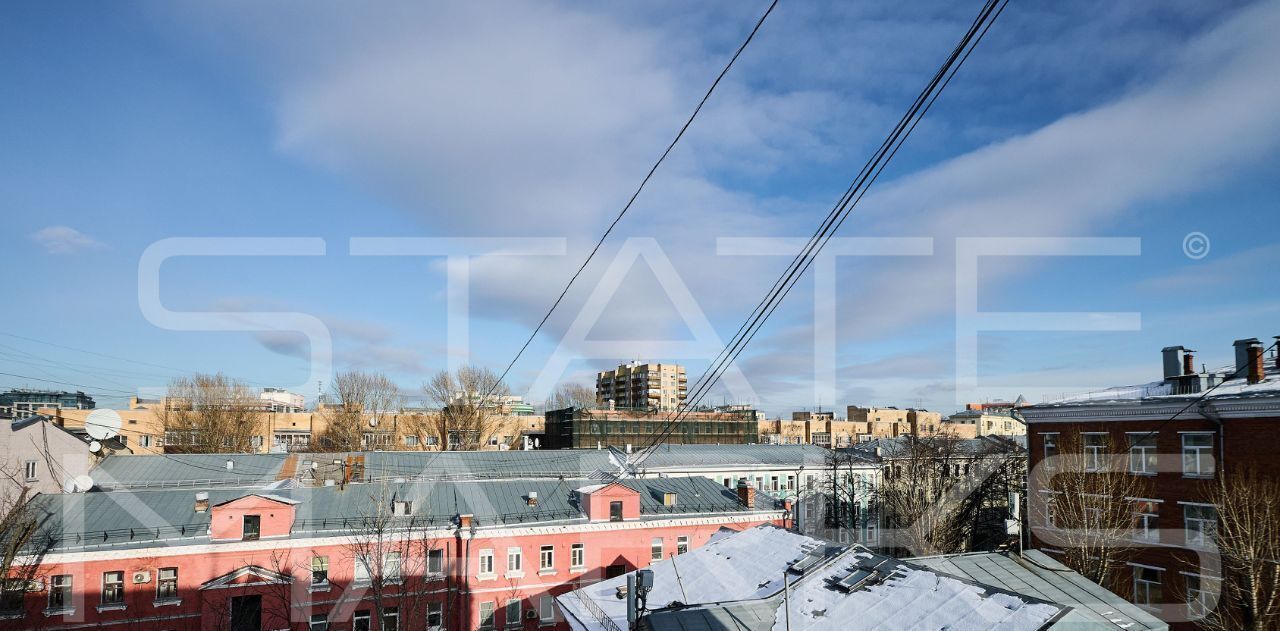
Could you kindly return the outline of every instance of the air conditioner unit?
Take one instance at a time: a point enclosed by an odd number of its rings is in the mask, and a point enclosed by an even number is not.
[[[133,584],[144,584],[150,582],[150,573],[146,571],[139,571],[133,573]]]

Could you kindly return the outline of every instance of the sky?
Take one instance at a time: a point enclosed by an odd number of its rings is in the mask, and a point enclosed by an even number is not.
[[[432,373],[469,363],[503,370],[768,4],[725,0],[696,3],[405,3],[279,2],[3,3],[0,12],[0,207],[7,297],[0,332],[0,386],[84,389],[106,406],[160,391],[175,376],[207,371],[314,396],[338,369],[383,370],[412,398]],[[1280,146],[1279,3],[1143,0],[1011,4],[845,225],[821,280],[803,279],[707,401],[751,403],[771,414],[850,405],[919,406],[948,412],[969,401],[1026,396],[1030,400],[1160,379],[1160,347],[1184,344],[1211,368],[1229,363],[1233,339],[1280,335],[1278,173]],[[693,382],[786,266],[791,239],[809,236],[972,20],[980,1],[798,3],[783,0],[508,377],[512,389],[539,403],[556,383],[593,383],[595,372],[632,359],[683,363]],[[1046,323],[1045,313],[1084,312]]]

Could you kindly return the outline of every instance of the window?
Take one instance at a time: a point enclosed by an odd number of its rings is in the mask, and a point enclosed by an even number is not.
[[[371,631],[371,616],[369,610],[359,610],[354,613],[353,618],[353,631]]]
[[[663,557],[663,539],[660,537],[656,537],[651,540],[651,561],[660,561]]]
[[[1152,431],[1138,434],[1129,434],[1129,472],[1141,475],[1155,475],[1157,470],[1156,436]]]
[[[610,522],[618,522],[623,521],[623,502],[619,501],[610,501]]]
[[[677,504],[677,494],[672,492],[668,492],[663,494],[663,503],[665,507],[675,507]]]
[[[688,536],[678,536],[677,539],[677,546],[676,555],[684,554],[688,552],[688,548],[689,540]]]
[[[309,631],[328,631],[328,620],[326,614],[320,613],[322,614],[313,614],[310,616]]]
[[[37,481],[37,470],[38,462],[35,460],[29,460],[24,462],[25,481]]]
[[[1085,471],[1102,471],[1105,467],[1106,447],[1107,435],[1098,433],[1082,434],[1083,452],[1085,461],[1084,465]]]
[[[153,444],[152,436],[144,434],[140,436],[140,446],[145,447],[151,447]]]
[[[25,580],[16,578],[10,578],[0,581],[0,612],[7,614],[14,614],[21,615],[23,611],[25,602],[25,596],[27,584]]]
[[[355,582],[367,584],[371,582],[372,573],[368,563],[367,559],[357,556],[354,560],[354,569],[353,578]]]
[[[261,448],[264,441],[262,436],[250,436],[250,446],[253,448]]]
[[[382,570],[383,570],[382,577],[385,581],[392,582],[399,582],[401,579],[401,556],[399,552],[389,552],[384,555]]]
[[[406,435],[404,438],[404,442],[407,447],[417,447],[419,444],[419,437],[412,435]]]
[[[539,620],[544,623],[553,622],[555,618],[554,599],[550,596],[542,596],[539,601]]]
[[[521,623],[521,601],[518,599],[510,599],[506,601],[505,610],[505,623],[507,627],[518,627]]]
[[[443,550],[439,549],[432,549],[428,551],[427,569],[430,574],[439,574],[443,573]]]
[[[479,629],[494,629],[494,604],[492,601],[480,602],[479,613]]]
[[[494,564],[494,551],[489,549],[479,551],[479,573],[481,576],[492,575],[495,573]]]
[[[572,568],[581,568],[585,567],[585,551],[584,544],[580,543],[576,543],[571,545],[571,557],[570,559]]]
[[[327,556],[314,556],[311,565],[311,585],[326,585],[328,582],[329,561]]]
[[[1161,602],[1161,569],[1138,566],[1133,566],[1134,585],[1133,603],[1143,606],[1150,607],[1158,606]]]
[[[786,475],[786,490],[795,490],[795,475]]]
[[[1188,610],[1193,620],[1205,617],[1210,612],[1210,603],[1214,602],[1220,591],[1220,586],[1214,578],[1191,574],[1184,574],[1185,580]]]
[[[243,532],[242,539],[246,541],[254,540],[258,540],[260,536],[260,515],[243,515]]]
[[[392,503],[393,516],[411,516],[413,511],[412,502],[410,501],[403,501],[397,500]]]
[[[1159,541],[1158,520],[1158,503],[1151,500],[1136,500],[1135,513],[1134,537],[1139,540],[1150,541]]]
[[[123,571],[113,571],[103,573],[103,584],[101,598],[101,602],[105,605],[122,604],[124,600],[124,575]]]
[[[443,622],[442,607],[442,603],[437,602],[428,603],[427,620],[427,625],[429,629],[437,629],[441,627]]]
[[[52,611],[67,610],[71,609],[73,605],[72,594],[72,575],[56,575],[51,577],[48,599],[48,609]]]
[[[545,571],[554,569],[554,547],[550,545],[544,545],[540,547],[540,569]]]
[[[439,441],[438,442],[438,437],[434,436],[425,436],[425,444],[428,446],[437,446]]]
[[[770,477],[770,490],[775,491],[775,492],[779,490],[779,476],[775,475]]]
[[[1213,505],[1190,504],[1184,504],[1184,526],[1186,533],[1186,541],[1187,545],[1204,546],[1210,544],[1216,539],[1217,521],[1216,509]]]
[[[1182,434],[1182,450],[1183,472],[1184,476],[1203,477],[1210,477],[1214,475],[1213,434]]]
[[[159,568],[157,575],[157,587],[156,600],[173,600],[178,598],[177,579],[177,568]]]
[[[398,631],[398,625],[399,619],[397,607],[385,607],[383,612],[381,631]]]

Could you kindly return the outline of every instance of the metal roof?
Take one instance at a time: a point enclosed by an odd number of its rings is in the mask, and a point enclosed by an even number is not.
[[[317,479],[334,478],[341,469],[331,463],[336,459],[345,461],[350,457],[363,457],[365,477],[376,479],[416,478],[487,479],[574,476],[586,476],[597,470],[615,470],[606,450],[532,450],[528,451],[447,451],[443,452],[387,451],[338,453],[114,455],[103,460],[91,473],[100,487],[110,489],[210,485],[259,486],[279,479],[287,461],[294,472],[305,472],[310,462],[318,462]],[[822,466],[828,450],[812,445],[664,445],[652,452],[642,465],[642,471],[648,473],[767,467],[789,468]],[[227,460],[233,461],[233,469],[226,470]]]
[[[1054,625],[1053,629],[1168,629],[1167,623],[1070,569],[1038,550],[1029,550],[1024,553],[1025,562],[1007,554],[991,552],[914,558],[909,562],[956,576],[1072,607],[1071,611]]]
[[[396,500],[413,502],[412,516],[399,518],[404,526],[417,529],[449,527],[456,514],[473,514],[477,527],[585,520],[572,490],[590,483],[588,479],[529,479],[379,483],[273,489],[270,496],[297,503],[292,536],[319,536],[349,531],[377,512],[378,505]],[[196,488],[41,495],[33,500],[44,537],[57,550],[96,547],[178,545],[206,542],[210,513],[195,511]],[[710,514],[746,511],[733,491],[701,476],[621,480],[621,484],[640,492],[641,520],[672,515]],[[206,490],[211,507],[259,492],[242,489],[218,488]],[[772,500],[757,496],[756,510],[774,510]],[[665,493],[677,493],[676,505],[664,506]],[[538,494],[535,507],[528,504],[530,491]]]

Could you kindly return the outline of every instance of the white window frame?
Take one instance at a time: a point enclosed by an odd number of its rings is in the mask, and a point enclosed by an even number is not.
[[[1216,540],[1218,525],[1217,509],[1215,505],[1199,503],[1179,502],[1183,507],[1183,514],[1184,528],[1186,535],[1186,542],[1187,546],[1204,547]],[[1190,509],[1206,509],[1213,510],[1213,518],[1209,519],[1202,517],[1191,517],[1189,513]]]
[[[1216,464],[1214,454],[1215,433],[1209,432],[1187,432],[1181,434],[1182,454],[1182,472],[1184,477],[1203,478],[1212,478],[1216,473]],[[1206,437],[1210,440],[1208,445],[1187,445],[1190,437]],[[1204,462],[1207,458],[1208,462],[1207,471]],[[1191,463],[1195,463],[1193,467],[1188,467]]]
[[[554,571],[554,545],[541,545],[539,549],[539,566],[540,572]]]
[[[382,578],[384,583],[399,583],[401,580],[402,557],[400,551],[392,551],[384,553],[382,563]]]
[[[538,609],[540,622],[545,623],[550,623],[555,621],[555,612],[554,599],[552,596],[544,595],[540,597]]]
[[[1081,432],[1081,447],[1084,460],[1084,470],[1087,472],[1097,472],[1106,470],[1106,460],[1108,455],[1105,451],[1108,447],[1109,432]],[[1096,437],[1102,437],[1102,444],[1098,445],[1089,445],[1087,441],[1089,437]]]
[[[663,560],[663,547],[664,542],[662,537],[655,537],[651,539],[651,549],[650,562]]]
[[[522,548],[513,546],[508,548],[507,555],[506,577],[518,577],[523,575],[523,559]]]
[[[479,603],[479,619],[478,621],[479,629],[486,630],[494,629],[496,620],[495,605],[495,601],[483,601]]]
[[[1125,498],[1134,502],[1134,540],[1149,542],[1156,542],[1160,541],[1159,526],[1159,510],[1162,500],[1145,498]]]
[[[1164,569],[1155,567],[1135,564],[1130,563],[1133,576],[1133,603],[1141,607],[1148,608],[1157,608],[1163,603],[1159,601],[1151,602],[1152,586],[1157,590],[1156,596],[1163,600],[1163,577]],[[1154,572],[1156,577],[1154,581],[1144,577],[1144,572]]]
[[[38,460],[28,460],[24,462],[24,468],[25,480],[28,482],[33,482],[38,480]]]
[[[178,581],[178,567],[164,567],[157,569],[156,592],[156,601],[170,601],[179,600]],[[161,594],[167,584],[172,586],[172,593],[167,595]],[[172,576],[168,577],[164,576],[166,572],[171,572]]]
[[[1210,611],[1208,604],[1208,595],[1212,593],[1221,594],[1221,578],[1188,572],[1183,572],[1189,618],[1193,620],[1203,619]],[[1206,589],[1206,582],[1217,582],[1216,590]],[[1194,588],[1192,583],[1193,579],[1195,583]]]
[[[443,627],[443,608],[441,602],[429,602],[427,605],[427,613],[426,620],[428,629],[439,629]],[[433,615],[436,619],[435,625],[431,623]]]
[[[123,570],[115,570],[113,571],[107,571],[102,573],[102,590],[100,600],[101,604],[110,606],[124,604],[125,600],[125,583]],[[118,598],[107,600],[108,589],[108,585],[117,586],[118,584],[119,594]],[[108,582],[108,575],[118,575],[119,579]]]
[[[329,624],[328,615],[324,613],[317,613],[310,616],[308,629],[311,631],[327,631]]]
[[[570,556],[571,569],[581,569],[585,568],[585,544],[581,543],[575,543],[571,545]]]
[[[47,602],[47,611],[52,612],[61,612],[74,611],[74,602],[75,596],[73,588],[74,584],[73,576],[69,574],[55,575],[50,577],[50,585]],[[62,595],[60,604],[54,603],[55,595]]]
[[[353,575],[354,582],[358,584],[368,584],[372,582],[373,569],[369,567],[367,560],[362,556],[356,556],[354,560]]]
[[[478,577],[483,578],[488,577],[492,577],[496,575],[495,566],[495,553],[493,549],[483,549],[479,551],[478,562]]]
[[[690,538],[687,536],[678,536],[676,544],[676,555],[686,554],[689,550],[689,544]]]
[[[438,575],[444,573],[444,550],[441,548],[432,548],[427,551],[427,570],[430,575]]]
[[[1130,432],[1126,434],[1129,445],[1128,451],[1129,455],[1129,470],[1130,474],[1153,476],[1157,474],[1158,468],[1158,459],[1157,446],[1158,432]]]
[[[311,580],[310,585],[313,587],[327,586],[329,583],[329,560],[327,555],[313,555],[311,565]],[[319,581],[316,580],[318,571],[324,572],[324,578]],[[317,569],[318,564],[324,567]]]
[[[522,619],[523,611],[521,598],[509,598],[504,605],[504,625],[509,628],[518,627],[522,625]],[[513,610],[514,609],[515,615],[511,616]]]

